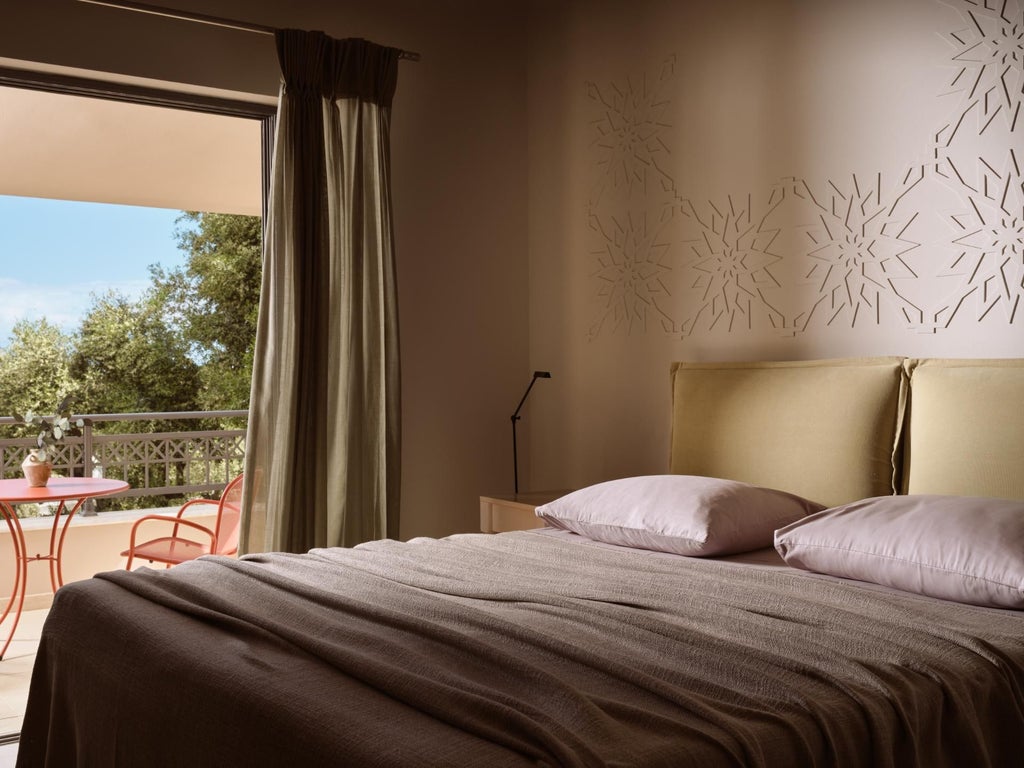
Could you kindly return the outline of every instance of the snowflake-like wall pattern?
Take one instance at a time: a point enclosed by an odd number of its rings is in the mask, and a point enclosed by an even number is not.
[[[699,326],[710,330],[722,324],[730,331],[739,326],[752,328],[756,314],[763,313],[776,328],[785,328],[785,316],[769,300],[768,291],[781,285],[772,273],[772,266],[782,260],[782,256],[770,250],[779,230],[767,226],[765,222],[777,203],[772,203],[755,219],[752,201],[749,196],[739,202],[730,196],[724,206],[711,202],[699,207],[691,200],[684,201],[680,209],[683,218],[693,221],[699,228],[699,236],[687,244],[694,257],[687,266],[697,274],[691,287],[700,290],[700,306],[681,328],[683,336],[691,335]]]
[[[921,310],[901,296],[894,281],[917,277],[902,256],[920,244],[903,237],[906,223],[897,216],[896,210],[901,198],[921,180],[921,174],[907,176],[893,192],[883,190],[882,176],[878,174],[868,183],[853,174],[848,186],[841,187],[837,182],[829,182],[827,201],[823,203],[810,196],[819,209],[817,225],[808,228],[806,234],[811,243],[807,254],[812,264],[806,275],[807,281],[815,287],[818,296],[810,310],[794,318],[798,327],[805,330],[816,315],[823,315],[823,321],[829,325],[844,319],[851,326],[867,318],[876,323],[881,322],[882,302],[886,300],[903,310],[905,319],[920,318]]]
[[[969,207],[950,216],[959,235],[953,241],[959,248],[947,274],[961,278],[963,286],[955,301],[939,310],[936,320],[947,325],[969,302],[977,307],[976,318],[982,320],[997,307],[1001,306],[1008,321],[1013,323],[1019,316],[1024,290],[1024,175],[1016,153],[1012,148],[1003,164],[984,162],[980,165],[985,170],[975,192],[968,196]]]
[[[977,127],[977,135],[983,134],[1000,115],[1012,131],[1017,129],[1022,119],[1022,100],[1024,96],[1024,0],[962,0],[953,4],[966,18],[967,26],[949,35],[955,51],[952,60],[957,69],[950,85],[951,92],[960,94],[961,102],[954,120],[939,133],[947,146],[967,127]]]
[[[587,84],[587,96],[598,106],[599,116],[592,121],[592,147],[596,154],[595,166],[599,176],[592,190],[591,203],[598,204],[610,191],[628,197],[638,188],[642,194],[651,191],[652,183],[662,190],[674,190],[674,182],[666,167],[669,151],[666,139],[672,127],[666,120],[665,113],[669,104],[665,91],[674,71],[674,57],[665,62],[657,76],[653,78],[645,74],[601,87],[592,82]]]
[[[660,240],[658,230],[648,227],[647,216],[601,217],[592,214],[589,225],[602,244],[594,253],[598,266],[593,276],[599,283],[598,297],[600,301],[599,316],[590,329],[591,339],[605,330],[614,331],[621,329],[631,332],[636,328],[646,331],[652,322],[657,322],[662,330],[672,332],[675,324],[668,310],[670,292],[665,282],[665,276],[672,268],[666,263],[670,245]]]
[[[906,159],[903,171],[886,167],[876,174],[823,179],[783,177],[764,191],[709,201],[699,190],[678,190],[670,147],[677,134],[671,121],[675,57],[652,72],[631,75],[605,84],[585,83],[591,108],[590,145],[592,177],[588,181],[589,271],[596,287],[598,311],[588,330],[591,340],[605,333],[659,331],[684,338],[703,332],[770,328],[789,336],[831,328],[894,324],[919,333],[939,333],[956,322],[1018,322],[1024,303],[1024,189],[1019,138],[1024,131],[1024,0],[936,0],[955,10],[962,20],[945,36],[952,46],[944,62],[955,67],[945,92],[936,94],[948,117],[922,128],[919,155]]]

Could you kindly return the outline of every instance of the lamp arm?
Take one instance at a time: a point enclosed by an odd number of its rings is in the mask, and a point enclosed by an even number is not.
[[[511,418],[513,423],[521,418],[518,415],[526,400],[531,390],[537,379],[536,375],[531,380],[522,397]]]
[[[516,425],[518,418],[517,416],[513,415],[511,420],[512,428],[513,453],[514,467],[514,494],[518,497],[518,453],[517,448]]]
[[[530,382],[525,392],[511,417],[514,467],[514,494],[518,495],[519,490],[518,485],[518,458],[516,422],[522,418],[518,415],[526,400],[533,386],[537,379],[536,375]]]
[[[531,380],[516,408],[511,417],[513,446],[514,476],[514,493],[518,496],[518,455],[517,446],[516,423],[520,419],[519,414],[533,386],[538,378],[551,378],[550,372],[546,371],[535,371]]]

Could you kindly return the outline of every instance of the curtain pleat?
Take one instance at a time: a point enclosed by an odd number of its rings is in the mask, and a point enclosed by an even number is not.
[[[264,267],[247,440],[245,493],[241,550],[304,552],[314,547],[352,545],[377,538],[398,536],[400,444],[398,329],[390,182],[390,111],[397,78],[398,51],[361,40],[334,40],[319,32],[283,30],[276,35],[283,78],[278,115],[264,251]]]

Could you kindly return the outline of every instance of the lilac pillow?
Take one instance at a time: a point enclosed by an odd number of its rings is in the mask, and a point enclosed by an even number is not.
[[[601,542],[691,556],[725,555],[771,546],[773,530],[824,508],[792,494],[735,481],[690,475],[659,475],[626,478],[594,485],[569,494],[537,508],[537,514],[548,524]]]
[[[789,565],[802,569],[879,584],[934,597],[978,605],[1024,609],[1024,502],[982,497],[927,495],[873,497],[832,508],[789,525],[775,533],[775,547]]]

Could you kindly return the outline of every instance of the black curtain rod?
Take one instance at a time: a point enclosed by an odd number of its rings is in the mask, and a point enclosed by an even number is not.
[[[275,27],[230,19],[204,14],[122,0],[77,0],[82,2],[183,20],[234,29],[262,34],[273,35],[278,31]],[[420,53],[402,50],[398,58],[414,61],[420,61]]]

